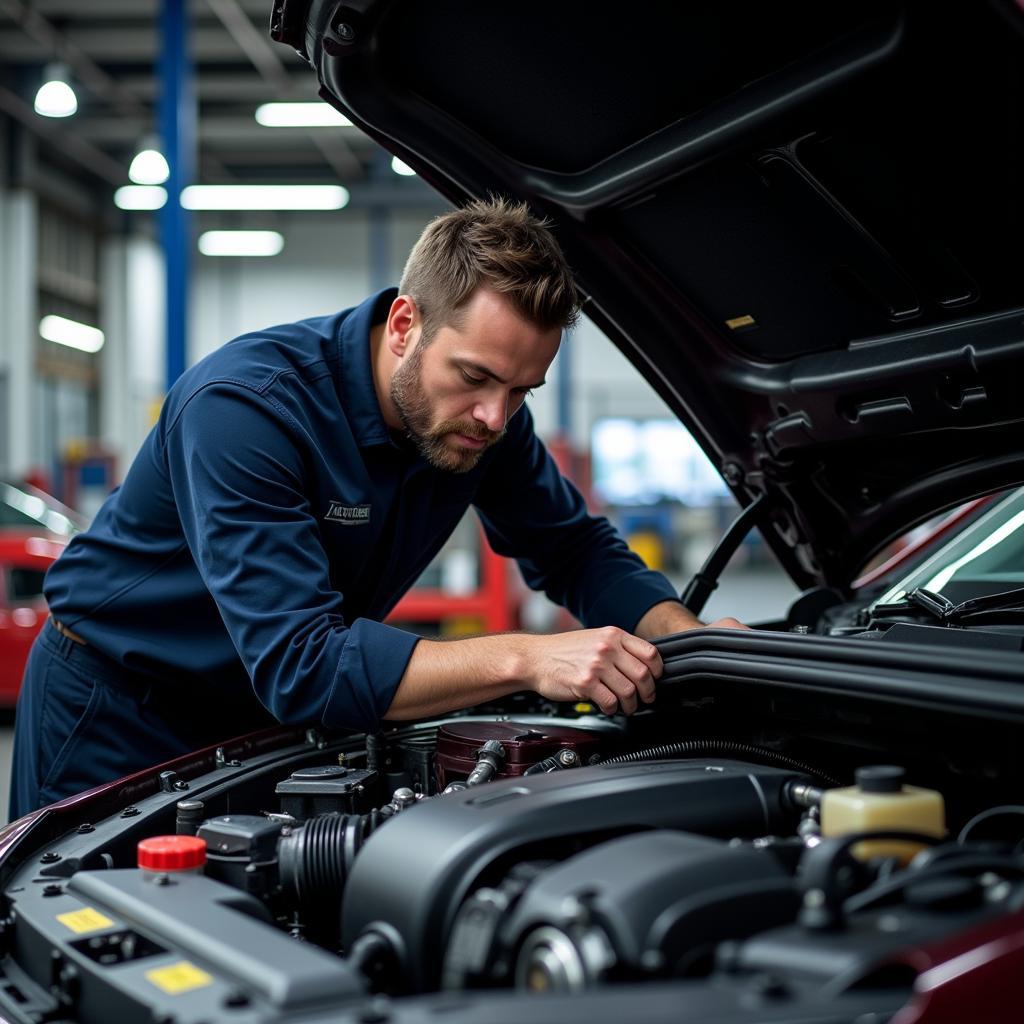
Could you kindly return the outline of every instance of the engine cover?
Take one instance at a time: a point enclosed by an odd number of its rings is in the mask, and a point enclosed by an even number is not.
[[[515,973],[517,986],[541,991],[579,989],[602,981],[605,964],[593,963],[588,951],[606,940],[611,948],[610,966],[625,977],[680,976],[724,939],[737,939],[792,921],[800,903],[794,879],[771,852],[746,846],[732,847],[720,840],[678,832],[656,831],[621,837],[595,847],[545,872],[524,894],[505,929],[512,948],[520,948]],[[551,939],[576,954],[579,969],[574,973],[561,956],[550,957]]]
[[[498,883],[514,859],[546,857],[558,861],[617,834],[667,828],[722,838],[785,834],[795,827],[796,817],[781,794],[785,783],[800,776],[793,772],[723,760],[606,765],[496,782],[484,787],[452,793],[414,806],[369,838],[349,877],[342,908],[342,941],[348,949],[365,933],[377,933],[393,941],[402,979],[411,991],[426,991],[439,985],[443,953],[462,902],[476,886]]]

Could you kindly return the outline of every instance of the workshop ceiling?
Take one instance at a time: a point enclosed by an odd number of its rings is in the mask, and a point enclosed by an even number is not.
[[[127,183],[127,168],[142,138],[157,129],[160,0],[0,0],[0,110],[38,135],[47,154],[113,186]],[[198,113],[197,180],[210,183],[236,182],[341,183],[347,186],[386,181],[382,170],[390,158],[356,128],[268,128],[257,124],[253,113],[262,102],[317,99],[316,75],[291,49],[271,41],[268,32],[271,0],[189,0],[190,40]],[[64,122],[41,118],[31,108],[44,66],[56,59],[68,64],[79,103],[78,114]],[[427,191],[420,181],[391,177],[387,192],[413,199]]]

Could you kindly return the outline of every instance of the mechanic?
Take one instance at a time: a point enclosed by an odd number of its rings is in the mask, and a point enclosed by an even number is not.
[[[384,290],[351,310],[244,335],[199,362],[177,380],[122,485],[109,496],[88,532],[76,536],[45,579],[51,617],[31,651],[17,710],[10,808],[13,817],[96,785],[276,721],[373,732],[383,720],[417,719],[529,690],[555,701],[591,701],[609,714],[653,701],[662,661],[648,639],[699,626],[663,576],[647,570],[605,519],[589,516],[580,493],[562,477],[534,432],[525,397],[543,383],[565,327],[577,317],[577,295],[568,267],[551,233],[525,207],[494,199],[441,216],[429,224],[410,254],[399,289]],[[554,635],[504,634],[445,642],[421,639],[382,622],[473,504],[495,552],[516,558],[528,583],[571,610],[587,629]]]

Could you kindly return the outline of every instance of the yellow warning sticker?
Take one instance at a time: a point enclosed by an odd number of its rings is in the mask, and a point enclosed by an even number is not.
[[[750,315],[744,315],[728,319],[725,322],[729,328],[735,330],[743,327],[752,326],[756,324],[754,317]]]
[[[114,925],[114,921],[92,908],[87,907],[80,910],[63,913],[57,916],[57,920],[74,933],[79,934],[100,930]]]
[[[168,966],[147,971],[144,976],[154,985],[163,992],[170,995],[181,994],[211,984],[214,980],[211,975],[187,961],[182,961]]]

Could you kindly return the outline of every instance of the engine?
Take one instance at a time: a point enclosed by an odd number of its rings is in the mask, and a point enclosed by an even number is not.
[[[139,970],[182,949],[236,978],[234,992],[292,1014],[311,1003],[449,992],[564,996],[688,987],[689,1020],[711,1020],[724,1006],[842,998],[889,1012],[905,1002],[916,974],[907,952],[1009,917],[1024,903],[1019,844],[1024,828],[1020,807],[982,807],[949,836],[942,793],[910,784],[899,767],[864,764],[849,781],[769,747],[702,737],[643,746],[618,723],[595,718],[498,720],[467,716],[337,744],[312,735],[301,752],[271,759],[227,783],[189,789],[167,772],[162,780],[174,833],[206,849],[201,871],[128,867],[114,833],[76,834],[77,846],[42,869],[52,881],[17,895],[18,927],[49,953],[50,989],[65,1006],[80,999],[85,976],[111,979],[110,965],[140,962]],[[114,929],[62,943],[52,937],[55,918],[96,913]],[[123,995],[158,1011],[143,985]],[[78,988],[69,994],[58,975],[72,964]],[[131,831],[132,843],[155,832],[148,823]]]
[[[534,723],[455,721],[426,733],[370,738],[364,756],[304,767],[275,784],[281,811],[262,815],[221,815],[197,823],[193,801],[179,803],[179,831],[194,832],[208,844],[207,875],[259,897],[285,928],[345,956],[372,990],[392,994],[503,987],[526,991],[577,992],[614,983],[702,977],[721,970],[752,975],[778,971],[793,957],[811,963],[830,942],[850,978],[865,979],[911,938],[932,937],[942,897],[930,898],[928,885],[959,879],[965,845],[944,842],[941,795],[905,786],[900,768],[874,767],[858,772],[858,787],[831,786],[814,768],[773,752],[721,741],[689,741],[614,756],[615,732]],[[822,835],[822,808],[833,794],[851,793],[854,804],[875,799],[879,806],[832,836]],[[950,928],[997,912],[977,879],[945,907]],[[883,917],[890,923],[850,950],[846,936],[850,906],[858,908],[857,927]],[[822,977],[834,975],[837,963],[823,960]],[[919,791],[933,806],[921,816]]]

